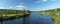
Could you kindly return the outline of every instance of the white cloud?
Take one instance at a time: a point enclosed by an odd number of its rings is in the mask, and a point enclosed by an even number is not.
[[[21,10],[27,7],[20,5],[19,5],[17,6],[16,7],[17,10]]]
[[[8,8],[2,7],[0,7],[0,9],[6,9]]]
[[[25,3],[21,3],[19,4],[23,4]]]
[[[12,8],[12,6],[9,7]]]
[[[25,8],[25,6],[19,6],[21,5],[15,7],[19,8]]]
[[[38,1],[34,2],[36,3],[40,3],[48,1],[46,0],[40,0]]]
[[[46,1],[48,0],[44,0],[42,1]]]
[[[38,1],[34,2],[36,3],[42,3],[44,1],[40,0]]]
[[[34,3],[40,3],[42,1],[37,1]]]

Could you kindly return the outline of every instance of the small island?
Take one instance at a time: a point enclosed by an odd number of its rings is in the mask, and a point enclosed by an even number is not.
[[[29,15],[30,13],[30,11],[28,10],[12,10],[4,9],[0,9],[0,21],[3,20],[3,21],[8,20],[14,19],[17,18],[25,17]]]
[[[44,14],[50,15],[51,16],[53,21],[54,21],[55,24],[60,24],[60,8],[56,8],[58,9],[53,9],[41,11],[39,11],[39,13]]]

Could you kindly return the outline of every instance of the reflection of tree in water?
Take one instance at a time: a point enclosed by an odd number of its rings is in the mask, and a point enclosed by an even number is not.
[[[22,24],[25,24],[25,17],[23,17],[23,19]],[[25,8],[24,10],[24,15],[25,13]]]
[[[28,20],[29,20],[30,15],[29,15],[25,17],[23,17],[23,19],[22,24],[29,24]],[[26,18],[27,18],[27,19],[26,20]]]
[[[1,15],[0,20],[0,24],[3,24],[3,19],[4,21],[2,14]],[[6,22],[7,24],[7,21]]]
[[[26,24],[25,21],[26,16],[25,18],[24,16],[22,24]]]
[[[1,20],[1,24],[3,24],[2,18],[3,16],[1,14],[0,22]]]
[[[2,21],[4,17],[2,16],[4,15],[0,15],[1,16],[0,19],[0,23],[3,24],[3,21]],[[24,16],[23,20],[23,24],[26,24],[25,21],[26,16],[25,18]],[[25,14],[25,9],[23,13]],[[8,23],[7,20],[6,23]],[[29,10],[28,11],[29,13]],[[19,11],[18,10],[18,12],[19,12]],[[1,11],[1,13],[2,13],[2,12]],[[4,13],[5,13],[5,12],[4,11]],[[12,13],[11,12],[11,14],[12,14]]]

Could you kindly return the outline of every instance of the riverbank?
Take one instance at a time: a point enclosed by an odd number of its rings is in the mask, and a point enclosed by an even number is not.
[[[24,11],[26,10],[10,10],[4,9],[0,9],[0,21],[11,20],[17,18],[25,17],[30,14],[30,11],[28,10]]]
[[[38,13],[50,15],[52,18],[52,19],[55,23],[56,24],[60,24],[60,9],[55,9],[51,10],[41,11]]]
[[[4,14],[0,15],[0,21],[3,20],[3,21],[7,20],[11,20],[17,18],[25,17],[29,15],[30,13],[26,14],[6,14],[8,15]]]

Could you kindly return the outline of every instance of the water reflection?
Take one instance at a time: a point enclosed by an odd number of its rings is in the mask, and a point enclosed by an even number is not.
[[[26,24],[25,21],[26,16],[25,18],[24,16],[22,24]]]
[[[13,20],[5,21],[3,21],[3,24],[54,24],[54,23],[51,18],[50,16],[43,14],[31,13],[30,16],[25,17],[21,18],[17,18]]]

